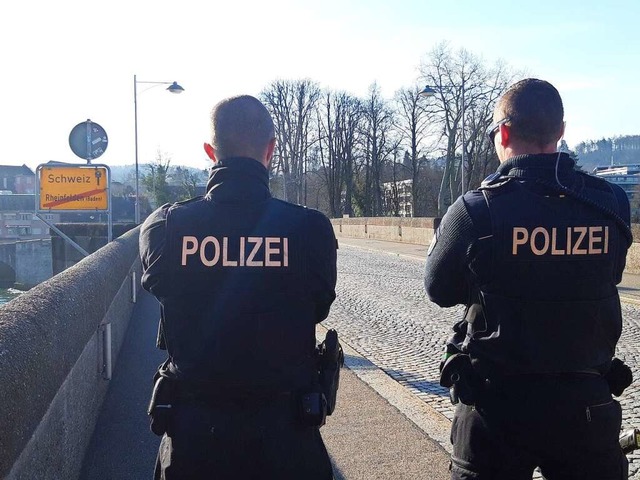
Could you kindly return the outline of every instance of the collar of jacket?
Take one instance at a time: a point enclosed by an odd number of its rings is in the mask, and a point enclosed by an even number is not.
[[[254,159],[245,157],[232,157],[218,162],[215,166],[211,168],[208,181],[206,198],[223,203],[240,203],[261,201],[271,198],[269,187],[269,176],[268,171],[261,163]]]
[[[556,173],[556,168],[559,177],[566,177],[571,175],[575,170],[575,162],[567,153],[551,153],[549,154],[541,154],[521,155],[510,158],[499,166],[497,173],[501,176],[511,176],[519,178],[536,178],[555,179]]]

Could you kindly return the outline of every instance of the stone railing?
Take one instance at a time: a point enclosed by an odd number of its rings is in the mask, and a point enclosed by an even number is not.
[[[139,280],[138,231],[137,227],[73,266],[0,307],[0,475],[2,479],[72,479],[78,476],[85,450],[89,443],[101,404],[109,384],[110,360],[114,362],[123,340],[134,305],[133,301]]]
[[[429,245],[433,236],[434,229],[439,223],[439,218],[381,217],[357,217],[355,218],[331,219],[336,236],[400,242],[424,245]]]
[[[439,223],[439,218],[378,217],[377,217],[357,217],[353,218],[331,219],[336,236],[402,242],[423,245],[430,244],[435,229]],[[640,225],[634,224],[632,230],[635,240],[628,253],[625,273],[640,274],[640,237]]]

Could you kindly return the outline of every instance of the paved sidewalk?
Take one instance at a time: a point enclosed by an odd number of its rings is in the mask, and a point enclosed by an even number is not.
[[[393,479],[420,480],[445,480],[451,478],[448,470],[449,454],[440,445],[448,442],[450,423],[445,417],[431,408],[373,364],[344,344],[346,368],[342,370],[336,410],[321,431],[333,463],[335,480],[384,480]],[[318,337],[323,339],[325,330],[321,325],[318,329]]]
[[[448,479],[448,454],[438,442],[445,443],[449,427],[448,420],[412,395],[407,390],[345,344],[346,366],[342,373],[337,409],[321,430],[334,466],[336,480],[417,479],[442,480]],[[145,292],[141,292],[93,436],[85,458],[80,478],[95,480],[118,480],[151,478],[159,439],[149,431],[146,409],[154,370],[164,358],[164,353],[154,349],[159,308],[155,299]],[[318,327],[318,336],[324,338],[324,328]],[[425,430],[435,433],[435,440],[425,434]]]

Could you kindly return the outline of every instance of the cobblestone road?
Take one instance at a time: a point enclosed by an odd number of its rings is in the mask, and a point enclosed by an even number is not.
[[[346,342],[425,402],[451,420],[454,410],[448,399],[448,392],[438,384],[438,366],[443,346],[452,324],[462,316],[462,307],[442,309],[428,300],[423,288],[424,261],[351,247],[345,245],[339,250],[337,299],[332,308],[330,317],[322,324],[337,329]],[[635,378],[640,378],[640,306],[623,304],[624,328],[617,355],[631,365]],[[640,382],[636,381],[619,399],[623,408],[623,428],[640,425]],[[630,456],[630,479],[640,480],[640,452]]]

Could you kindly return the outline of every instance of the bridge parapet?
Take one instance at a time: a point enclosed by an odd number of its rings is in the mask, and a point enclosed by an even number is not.
[[[111,354],[115,361],[132,313],[134,290],[139,282],[138,228],[128,232],[72,267],[33,288],[0,308],[0,433],[0,478],[13,479],[72,479],[78,477],[84,452],[89,442],[101,404],[109,382],[104,379],[104,326],[110,324],[112,343]]]
[[[435,229],[439,224],[441,218],[375,217],[354,217],[352,218],[340,218],[331,220],[336,236],[400,242],[422,245],[430,245]],[[640,225],[632,224],[632,230],[634,237],[634,242],[628,252],[625,273],[640,274]]]

